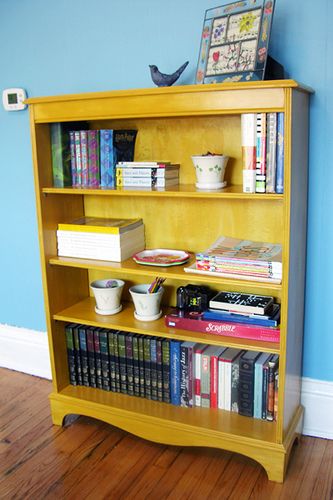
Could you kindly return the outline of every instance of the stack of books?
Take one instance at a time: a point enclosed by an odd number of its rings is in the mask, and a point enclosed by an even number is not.
[[[116,130],[110,129],[88,130],[88,124],[84,122],[71,122],[69,123],[55,123],[50,125],[53,180],[54,187],[103,188],[114,188],[116,184],[115,167],[118,161],[131,161],[134,157],[134,152],[137,130]]]
[[[239,279],[267,282],[281,283],[282,279],[282,246],[279,244],[275,244],[245,240],[222,236],[216,241],[206,250],[196,254],[196,261],[194,267],[185,268],[186,272],[206,273]]]
[[[278,403],[278,370],[279,356],[274,354],[225,347],[156,337],[72,323],[66,325],[65,330],[70,384],[95,388],[144,398],[188,408],[194,407],[215,408],[269,421],[276,420]]]
[[[130,257],[145,248],[144,226],[142,219],[119,219],[92,217],[83,217],[67,223],[59,223],[57,233],[58,256],[62,256],[102,260],[106,260],[120,262]]]
[[[179,184],[179,164],[172,164],[169,162],[147,162],[144,161],[140,162],[118,162],[116,166],[116,181],[117,187],[163,188],[174,186]]]

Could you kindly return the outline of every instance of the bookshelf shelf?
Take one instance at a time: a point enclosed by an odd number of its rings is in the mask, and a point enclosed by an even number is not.
[[[140,189],[121,188],[99,189],[71,188],[60,188],[46,187],[41,190],[45,194],[69,194],[80,195],[103,196],[115,196],[126,197],[130,196],[141,197],[169,197],[192,198],[204,198],[208,199],[217,198],[233,199],[266,200],[283,200],[283,194],[267,193],[263,194],[253,193],[242,193],[242,185],[233,185],[220,190],[212,191],[199,190],[193,185],[180,184],[179,186],[175,187],[155,189],[150,190]]]
[[[171,444],[215,447],[246,455],[262,464],[271,480],[283,482],[292,445],[301,432],[303,411],[300,400],[304,304],[307,190],[308,101],[310,90],[292,80],[181,86],[35,98],[26,100],[29,105],[43,283],[54,392],[50,396],[53,424],[61,425],[67,414],[76,413],[100,419],[147,439]],[[273,423],[220,410],[200,408],[189,409],[98,389],[70,385],[64,327],[70,322],[104,328],[117,329],[146,336],[193,341],[279,354],[279,379],[277,420]],[[82,216],[129,218],[143,218],[147,248],[184,249],[194,254],[207,248],[221,235],[261,242],[280,243],[283,250],[283,280],[281,284],[224,278],[199,274],[185,273],[182,266],[159,268],[138,265],[131,259],[118,263],[103,261],[58,257],[56,233],[59,222],[67,222]],[[88,122],[89,128],[138,129],[135,151],[135,161],[160,158],[180,164],[180,185],[165,190],[53,188],[50,131],[52,122]],[[268,343],[166,328],[163,318],[145,323],[134,319],[128,288],[134,284],[151,282],[157,275],[166,277],[162,307],[164,313],[175,304],[177,287],[191,283],[206,285],[217,291],[225,290],[272,295],[281,305],[280,343]],[[247,194],[242,191],[241,114],[284,112],[284,194]],[[222,152],[230,157],[226,172],[227,187],[220,191],[201,191],[194,188],[195,177],[191,156],[207,151]],[[125,283],[123,310],[117,315],[105,317],[96,314],[89,286],[92,280],[111,277],[124,279]]]
[[[116,262],[95,260],[91,259],[84,259],[65,257],[60,257],[56,256],[49,259],[51,265],[63,267],[76,267],[82,269],[87,269],[99,271],[109,271],[107,272],[117,271],[118,276],[127,275],[146,277],[152,279],[157,275],[162,275],[168,279],[198,283],[204,281],[208,284],[222,286],[228,289],[236,288],[236,289],[246,287],[255,293],[255,290],[262,292],[263,290],[268,293],[279,294],[282,288],[281,284],[243,280],[241,280],[188,273],[185,273],[184,268],[190,266],[194,261],[194,257],[183,265],[166,268],[160,267],[139,265],[130,258],[120,263]]]
[[[279,353],[280,351],[278,343],[255,341],[224,336],[203,334],[199,332],[192,332],[184,330],[169,328],[165,325],[163,317],[155,321],[153,331],[150,323],[139,321],[134,318],[133,313],[134,310],[132,304],[124,302],[122,311],[114,316],[102,316],[95,313],[94,308],[94,300],[90,297],[77,303],[72,306],[53,315],[53,319],[69,323],[79,323],[97,327],[123,330],[130,332],[168,338],[198,342],[204,342],[214,345],[220,345],[258,351]],[[171,309],[165,307],[162,312],[165,314]]]

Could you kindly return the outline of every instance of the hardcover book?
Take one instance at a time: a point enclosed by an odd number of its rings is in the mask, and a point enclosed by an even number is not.
[[[202,354],[207,347],[207,344],[197,343],[194,347],[194,405],[201,407],[201,360]]]
[[[276,193],[283,194],[284,190],[284,112],[277,112],[277,141],[276,164]]]
[[[188,341],[189,342],[182,342],[180,349],[180,405],[184,407],[193,407],[193,352],[195,344],[196,343]]]
[[[101,329],[97,328],[94,331],[94,341],[95,357],[96,379],[97,388],[103,389],[102,378],[102,362],[101,358],[100,341],[100,330]]]
[[[121,387],[120,368],[119,347],[118,337],[120,332],[114,330],[112,335],[113,339],[114,360],[115,377],[115,380],[116,392],[121,392]]]
[[[69,374],[69,381],[71,385],[78,385],[77,371],[75,351],[74,340],[73,329],[75,326],[75,324],[67,324],[65,327],[66,341],[67,351],[67,355]]]
[[[134,375],[133,352],[133,334],[129,333],[126,333],[125,339],[126,349],[126,362],[127,384],[127,393],[130,395],[134,395]]]
[[[158,399],[157,396],[157,343],[156,338],[152,337],[150,341],[150,345],[151,367],[151,399],[156,401]]]
[[[217,360],[223,348],[214,346],[208,346],[203,352],[201,356],[201,407],[209,408],[212,407],[217,407]]]
[[[82,372],[81,353],[79,335],[79,325],[75,325],[73,328],[74,347],[76,364],[77,378],[78,385],[83,385]]]
[[[170,343],[170,388],[171,404],[179,406],[180,404],[180,348],[181,342],[177,340],[171,340]]]
[[[88,133],[88,186],[92,188],[99,188],[100,184],[100,179],[99,156],[99,135],[97,130],[88,130],[87,135]]]
[[[156,358],[157,380],[157,397],[158,401],[162,402],[163,400],[163,366],[162,345],[162,340],[163,339],[160,338],[156,339]]]
[[[145,375],[144,354],[144,348],[143,337],[139,335],[138,340],[139,361],[139,367],[140,387],[140,397],[145,397]]]
[[[267,149],[266,172],[266,193],[275,193],[276,177],[276,160],[277,138],[277,112],[267,113]]]
[[[275,374],[278,368],[279,361],[279,357],[276,353],[268,362],[268,376],[267,399],[267,411],[266,418],[269,422],[274,420],[274,401],[275,379]]]
[[[258,419],[262,419],[262,404],[263,382],[263,378],[264,364],[273,356],[268,353],[262,353],[257,360],[255,364],[254,379],[254,406],[253,417]]]
[[[94,338],[94,328],[89,326],[86,330],[87,341],[88,361],[89,371],[90,387],[97,388],[96,367],[95,357]]]
[[[113,138],[114,158],[115,164],[119,162],[133,161],[134,157],[136,137],[137,137],[137,130],[127,129],[129,130],[124,129],[122,130],[113,130]]]
[[[75,170],[76,176],[75,174],[76,183],[74,187],[81,187],[82,183],[82,163],[81,146],[80,135],[80,131],[78,130],[79,131],[74,131],[74,140],[75,162]]]
[[[139,350],[138,335],[133,335],[133,339],[132,343],[133,347],[133,369],[134,391],[134,395],[136,396],[140,396],[140,378],[139,357]]]
[[[257,113],[256,118],[256,193],[266,193],[266,113]]]
[[[235,292],[231,292],[221,291],[209,301],[209,307],[213,309],[219,309],[231,312],[264,315],[272,307],[274,299],[270,296],[265,296]]]
[[[144,360],[144,377],[145,397],[148,399],[152,399],[151,380],[151,338],[147,336],[145,336],[143,340]]]
[[[127,375],[126,356],[126,334],[123,332],[119,331],[117,337],[118,335],[118,347],[119,363],[120,385],[120,392],[124,394],[128,393]]]
[[[107,329],[101,329],[99,335],[100,344],[101,362],[102,384],[102,389],[108,391],[112,390],[111,389],[110,363],[109,354],[109,338],[108,333],[109,333]]]
[[[261,353],[256,351],[247,351],[241,355],[239,365],[239,383],[238,398],[239,414],[246,416],[253,416],[254,387],[254,369],[255,363]]]
[[[115,187],[115,162],[113,142],[113,130],[109,129],[103,129],[99,131],[100,135],[100,183],[101,187],[106,188],[110,188]]]
[[[88,360],[87,339],[86,334],[86,330],[85,326],[81,325],[79,328],[79,336],[81,355],[82,375],[83,385],[87,387],[91,386],[90,385],[89,366]]]
[[[239,357],[242,352],[239,348],[226,348],[221,354],[218,359],[218,408],[226,410],[231,412],[231,402],[232,372],[232,363]]]
[[[88,138],[87,131],[85,130],[80,130],[80,136],[81,158],[81,163],[82,167],[81,176],[81,187],[88,187],[89,183],[88,172]]]
[[[167,338],[162,341],[162,361],[163,383],[163,402],[167,403],[171,403],[170,382],[170,342]]]
[[[257,315],[259,314],[242,314],[234,313],[227,311],[215,309],[209,309],[203,312],[203,319],[208,320],[237,323],[249,324],[261,326],[274,327],[278,326],[280,322],[280,304],[272,304],[271,314]]]

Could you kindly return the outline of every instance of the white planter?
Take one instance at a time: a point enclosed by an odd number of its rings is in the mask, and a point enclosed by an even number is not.
[[[198,155],[191,156],[195,170],[197,182],[196,183],[196,187],[200,189],[218,189],[222,188],[226,186],[226,182],[224,180],[225,171],[226,167],[229,157],[224,155],[206,155],[202,156]]]
[[[122,293],[124,286],[124,281],[115,279],[105,279],[103,280],[97,280],[91,283],[90,287],[93,292],[96,302],[95,313],[103,315],[110,315],[118,313],[122,310],[122,306],[120,302]]]
[[[160,308],[161,301],[164,290],[161,286],[158,291],[154,293],[148,293],[148,290],[151,285],[149,284],[142,284],[140,285],[135,285],[129,289],[132,299],[134,303],[135,310],[134,315],[136,319],[143,321],[152,321],[157,319],[162,316],[162,312]]]

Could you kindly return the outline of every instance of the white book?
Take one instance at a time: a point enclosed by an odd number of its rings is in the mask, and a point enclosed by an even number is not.
[[[136,167],[130,168],[131,167],[125,168],[117,167],[116,172],[116,176],[125,178],[130,177],[141,177],[150,179],[163,178],[172,178],[179,177],[179,168],[170,166],[170,167],[161,168],[159,167],[150,167],[140,168]]]
[[[144,226],[143,224],[125,233],[117,234],[95,233],[64,230],[57,230],[57,239],[58,243],[74,244],[98,246],[105,246],[118,248],[118,247],[138,241],[144,240]]]
[[[166,187],[179,184],[179,180],[178,175],[177,177],[168,179],[162,178],[158,178],[154,179],[142,177],[117,177],[117,186],[122,187]]]
[[[113,248],[107,249],[98,247],[92,248],[83,247],[79,248],[68,247],[64,248],[62,247],[58,248],[58,256],[67,257],[82,258],[100,260],[104,260],[111,261],[120,262],[127,259],[131,257],[136,253],[140,251],[144,250],[145,245],[140,243],[134,245],[126,246],[122,248]]]
[[[225,382],[224,384],[225,374],[225,365],[226,363],[221,359],[219,359],[218,364],[218,408],[221,409],[225,409],[224,395],[225,389],[224,391]]]

